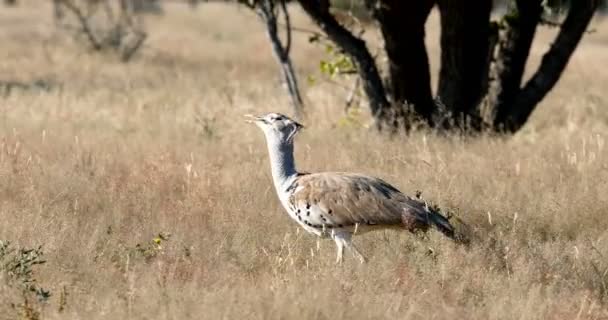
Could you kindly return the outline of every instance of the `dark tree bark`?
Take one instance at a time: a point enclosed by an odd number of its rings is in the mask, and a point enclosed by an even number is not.
[[[492,0],[472,0],[466,1],[438,0],[441,20],[441,65],[437,96],[451,113],[451,118],[459,120],[465,117],[478,120],[477,107],[485,93],[488,68],[489,54],[490,25],[489,21],[492,5]]]
[[[299,90],[297,79],[290,56],[291,42],[291,31],[289,14],[284,0],[279,0],[279,5],[285,18],[286,30],[286,38],[284,44],[280,39],[278,34],[277,17],[273,0],[261,0],[255,7],[256,12],[266,25],[266,32],[272,46],[273,53],[281,69],[281,73],[291,98],[293,108],[297,118],[301,118],[304,103]]]
[[[525,123],[536,106],[554,86],[557,82],[568,63],[570,58],[588,27],[590,22],[600,3],[600,0],[577,0],[571,2],[567,17],[561,27],[556,39],[549,50],[544,56],[539,67],[517,96],[512,105],[506,106],[509,110],[500,114],[503,116],[497,118],[497,123],[505,130],[509,132],[514,132],[520,129]]]
[[[363,40],[355,36],[336,21],[331,12],[328,0],[298,0],[301,6],[317,25],[354,61],[362,81],[364,90],[369,99],[372,113],[377,123],[397,128],[403,119],[407,129],[409,119],[404,106],[405,102],[414,105],[414,113],[430,125],[441,129],[464,128],[468,130],[479,131],[487,128],[503,132],[515,132],[526,122],[532,111],[557,82],[590,22],[601,1],[597,0],[582,0],[572,1],[566,18],[555,41],[543,58],[540,66],[531,79],[522,87],[522,79],[537,26],[541,22],[543,10],[541,0],[515,0],[517,10],[516,14],[507,16],[502,23],[490,23],[492,0],[472,0],[468,1],[440,0],[401,1],[395,0],[364,0],[379,25],[385,42],[384,48],[389,62],[389,84],[385,89],[375,63]],[[431,94],[428,58],[424,44],[424,24],[434,3],[438,4],[441,16],[441,65],[437,96],[442,103],[437,107]],[[488,117],[483,115],[484,108],[491,110]]]
[[[266,33],[271,44],[273,54],[280,68],[282,77],[289,93],[296,118],[300,118],[303,114],[304,102],[300,93],[297,78],[290,55],[292,40],[292,30],[290,17],[286,4],[287,0],[237,0],[237,2],[247,7],[255,12],[265,25]],[[283,42],[279,36],[278,23],[278,17],[281,12],[284,18],[285,34],[285,39]],[[189,1],[191,5],[195,6],[198,1]]]
[[[435,0],[406,1],[398,0],[387,0],[378,5],[377,1],[371,0],[366,0],[367,6],[372,12],[374,17],[379,23],[384,40],[384,48],[389,60],[389,68],[390,92],[395,108],[402,108],[409,104],[413,105],[414,112],[428,122],[432,124],[432,116],[435,110],[435,105],[431,88],[429,64],[425,43],[425,23]],[[407,110],[400,111],[405,114]]]
[[[328,0],[298,0],[301,6],[312,19],[327,35],[336,44],[352,59],[363,82],[363,88],[369,100],[371,112],[376,122],[376,128],[382,129],[387,123],[391,127],[395,120],[395,115],[387,98],[386,92],[375,62],[363,40],[355,36],[339,23],[329,10],[330,5]]]
[[[516,0],[516,12],[509,13],[503,21],[504,25],[499,26],[499,36],[497,52],[493,62],[491,91],[493,96],[488,102],[492,105],[495,112],[493,116],[495,126],[501,126],[509,115],[512,106],[516,98],[520,93],[522,80],[525,68],[537,26],[540,21],[543,9],[542,4],[542,0]]]

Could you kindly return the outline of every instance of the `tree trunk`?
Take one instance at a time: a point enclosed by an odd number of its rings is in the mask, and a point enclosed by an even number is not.
[[[291,99],[292,104],[296,118],[302,117],[302,111],[304,103],[300,93],[296,75],[293,66],[291,59],[289,55],[291,47],[291,27],[289,15],[284,0],[279,0],[279,5],[285,17],[286,31],[286,39],[284,45],[278,36],[277,17],[275,10],[275,5],[273,0],[265,0],[258,3],[256,10],[258,15],[265,24],[267,35],[271,43],[274,56],[281,69],[281,73]]]
[[[537,26],[540,21],[543,9],[541,0],[516,0],[516,11],[508,14],[499,27],[499,36],[498,45],[492,68],[492,82],[490,86],[489,98],[486,102],[493,108],[491,117],[494,127],[500,130],[502,125],[509,114],[512,105],[516,97],[520,92],[523,75]]]
[[[408,114],[404,108],[411,104],[416,114],[432,125],[432,116],[435,110],[435,105],[430,84],[430,74],[428,58],[424,40],[425,36],[425,23],[433,5],[433,0],[410,1],[394,0],[383,1],[379,6],[376,1],[367,0],[367,5],[372,11],[374,17],[379,23],[384,40],[384,47],[389,61],[390,93],[395,109],[401,109],[402,114]]]
[[[500,33],[496,33],[498,24],[489,22],[493,0],[473,0],[467,1],[445,0],[364,0],[379,24],[385,42],[384,46],[389,62],[390,87],[386,90],[374,61],[363,40],[355,36],[336,21],[329,9],[329,0],[297,0],[312,19],[354,62],[361,78],[364,90],[369,100],[371,112],[379,128],[385,125],[394,128],[405,121],[406,127],[410,120],[404,107],[405,103],[414,104],[414,112],[431,125],[444,129],[463,127],[477,131],[485,128],[480,108],[482,97],[492,110],[488,123],[493,129],[515,132],[524,124],[535,107],[555,85],[588,26],[601,0],[581,0],[571,1],[567,17],[555,41],[548,52],[544,55],[540,66],[531,79],[522,87],[522,80],[529,53],[542,12],[542,0],[516,0],[518,14],[506,18]],[[424,24],[434,2],[438,2],[441,18],[441,65],[437,94],[445,108],[436,107],[431,95],[428,57],[424,44]],[[497,40],[499,46],[494,51]]]
[[[567,17],[561,27],[556,39],[549,50],[544,56],[539,67],[532,77],[519,92],[511,104],[507,105],[503,105],[498,114],[495,122],[496,126],[509,132],[514,132],[520,129],[525,123],[536,106],[554,86],[557,82],[568,63],[571,56],[579,43],[600,3],[600,0],[578,0],[571,2]]]
[[[489,63],[490,16],[492,5],[492,0],[472,0],[468,1],[438,0],[441,19],[441,65],[437,96],[451,113],[450,118],[460,121],[465,117],[474,119],[477,123],[481,120],[477,108],[487,88],[487,78]]]

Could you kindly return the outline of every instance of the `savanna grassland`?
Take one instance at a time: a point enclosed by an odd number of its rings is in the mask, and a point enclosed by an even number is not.
[[[20,7],[0,10],[0,79],[30,83],[40,80],[50,84],[50,90],[16,88],[0,97],[0,240],[12,242],[7,248],[40,248],[41,252],[1,253],[0,319],[385,319],[608,319],[608,22],[596,20],[554,91],[544,100],[523,130],[509,139],[444,137],[422,131],[391,140],[344,119],[344,89],[321,81],[309,86],[304,77],[314,74],[324,49],[307,44],[306,35],[296,35],[293,53],[309,111],[304,130],[297,138],[296,155],[300,169],[357,171],[380,176],[411,195],[420,190],[424,198],[459,217],[470,228],[471,246],[457,246],[433,231],[425,238],[398,231],[377,232],[354,238],[370,262],[361,265],[348,254],[342,267],[334,264],[334,242],[320,241],[298,229],[282,210],[272,187],[263,134],[243,121],[243,113],[291,112],[261,25],[251,12],[232,6],[206,3],[193,12],[183,5],[169,4],[165,15],[145,18],[150,37],[132,62],[124,64],[111,54],[93,54],[54,26],[50,8],[41,1],[25,1]],[[532,72],[556,30],[541,29],[529,68]],[[430,19],[428,41],[434,71],[438,69],[437,15]],[[295,11],[295,25],[312,28],[304,15]],[[26,268],[40,258],[47,263],[33,265],[31,275]],[[364,111],[356,118],[363,123],[368,119]]]

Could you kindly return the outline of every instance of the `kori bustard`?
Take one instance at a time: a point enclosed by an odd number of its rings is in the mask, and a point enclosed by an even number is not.
[[[337,263],[342,263],[345,246],[363,263],[365,258],[351,241],[352,235],[383,228],[404,228],[410,231],[425,230],[432,226],[448,237],[454,239],[454,228],[446,218],[439,213],[432,210],[423,202],[405,195],[393,186],[378,178],[356,173],[334,172],[305,173],[297,171],[294,158],[294,137],[304,126],[286,116],[278,113],[269,113],[262,116],[247,115],[248,121],[255,124],[263,131],[267,143],[274,186],[281,203],[291,218],[307,231],[320,237],[333,239],[337,247]]]

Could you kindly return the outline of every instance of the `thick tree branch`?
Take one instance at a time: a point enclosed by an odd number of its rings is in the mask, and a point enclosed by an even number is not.
[[[386,97],[386,92],[374,60],[363,40],[355,36],[336,21],[335,17],[329,12],[329,0],[298,0],[301,6],[312,19],[327,35],[336,44],[354,61],[358,72],[363,81],[363,89],[369,99],[370,108],[376,122],[376,126],[380,128],[382,122],[395,116],[389,114],[388,110],[390,105]]]
[[[286,0],[279,0],[280,7],[284,17],[285,22],[286,36],[285,44],[284,49],[285,52],[288,56],[290,53],[292,40],[291,31],[292,30],[291,25],[290,16],[286,6]]]
[[[478,122],[478,115],[477,108],[487,88],[487,82],[489,49],[488,40],[491,36],[489,20],[491,11],[492,1],[482,0],[455,1],[450,0],[438,0],[441,22],[441,66],[437,94],[438,98],[443,102],[456,120],[461,121],[471,121]],[[477,122],[469,125],[478,126]],[[449,127],[453,124],[442,124]]]
[[[541,20],[541,16],[543,9],[542,4],[542,0],[516,0],[516,11],[506,16],[499,27],[498,51],[497,51],[492,70],[492,75],[493,79],[490,91],[493,95],[491,103],[494,107],[495,114],[493,117],[494,127],[500,127],[509,116],[512,110],[514,100],[520,93],[521,84],[526,64],[537,26]]]
[[[503,123],[504,129],[511,132],[515,132],[525,123],[535,107],[556,84],[567,65],[570,58],[588,27],[591,20],[600,3],[600,0],[577,0],[571,2],[568,14],[553,44],[543,57],[539,67],[532,77],[523,88],[513,103],[512,111]]]
[[[265,24],[267,35],[272,45],[273,54],[280,66],[284,81],[287,86],[289,94],[291,98],[296,117],[300,117],[302,113],[303,101],[299,89],[296,76],[293,67],[289,53],[291,45],[291,29],[289,15],[285,4],[285,0],[279,0],[281,9],[285,17],[286,41],[285,46],[281,41],[278,34],[277,21],[277,15],[275,11],[275,0],[259,0],[254,7],[256,12]]]
[[[421,117],[428,123],[432,125],[432,116],[436,109],[431,89],[429,63],[425,43],[425,23],[435,0],[418,0],[414,1],[392,0],[385,0],[380,3],[376,0],[366,0],[366,4],[379,24],[384,40],[384,46],[389,62],[390,91],[392,98],[392,102],[398,105],[392,108],[401,108],[403,113],[407,113],[404,107],[411,104],[417,116]]]

